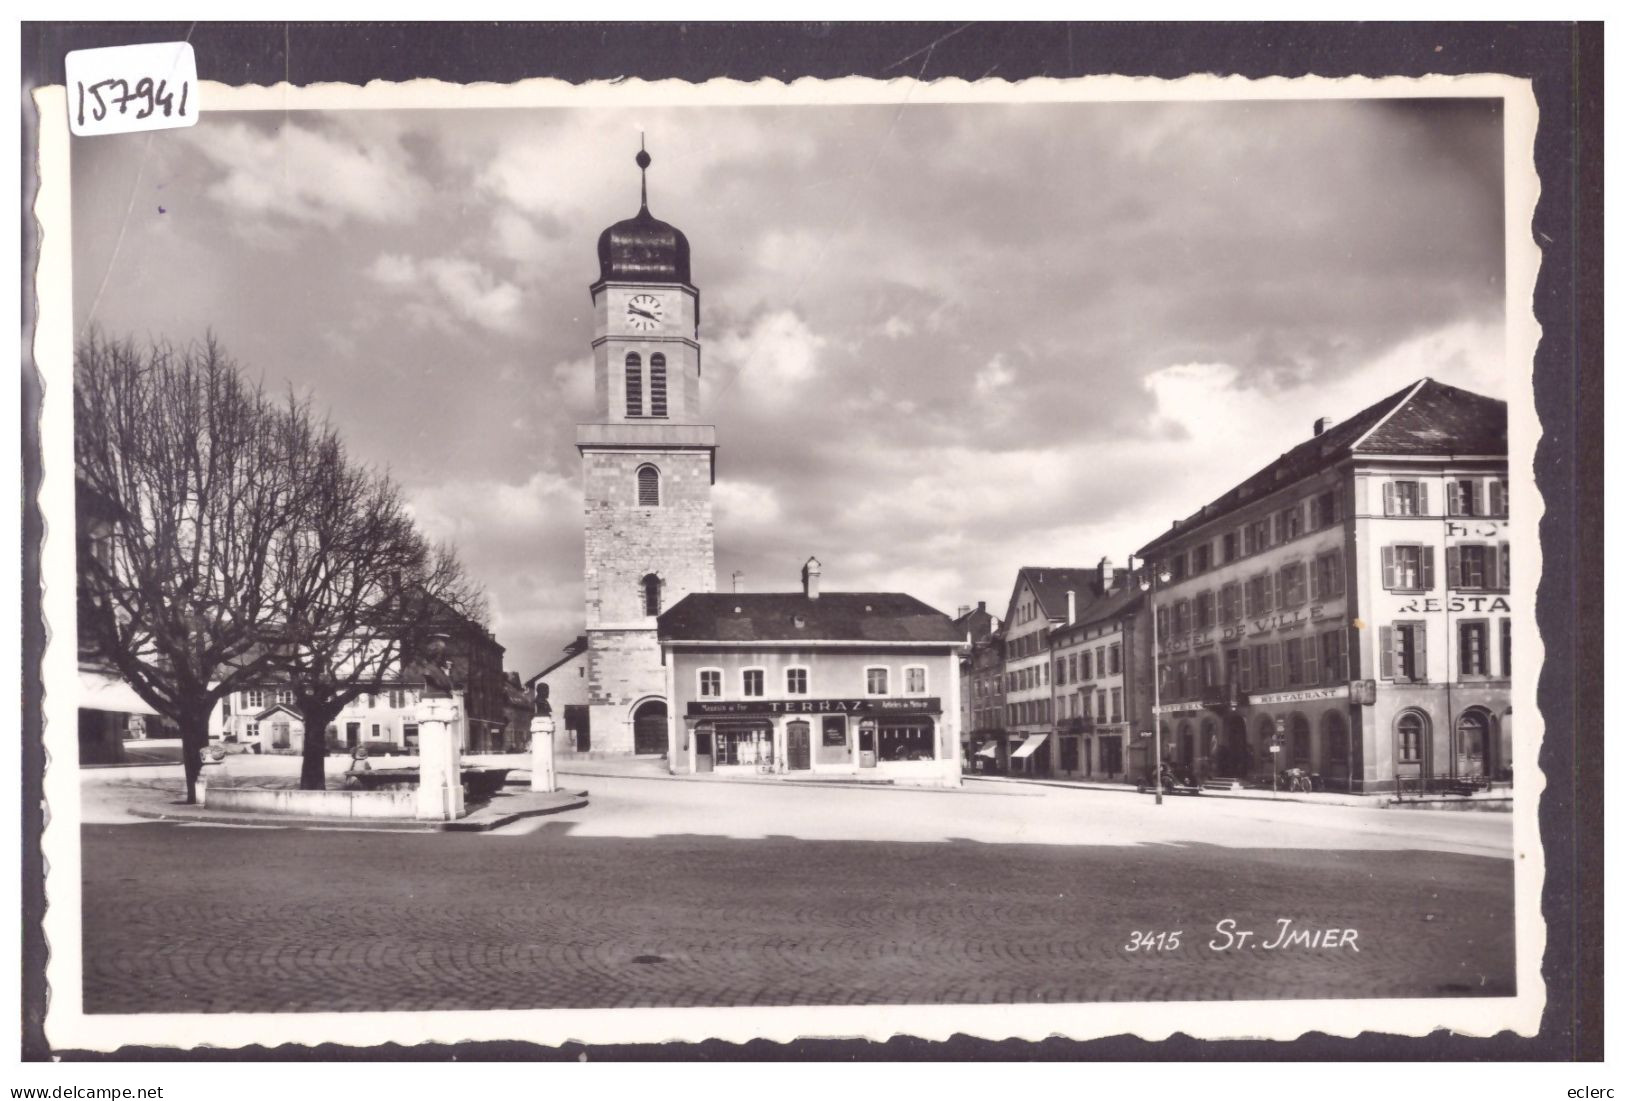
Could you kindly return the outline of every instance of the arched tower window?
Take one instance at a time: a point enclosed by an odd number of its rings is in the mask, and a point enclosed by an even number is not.
[[[660,497],[660,474],[657,468],[652,465],[644,465],[637,469],[637,500],[639,506],[659,506],[661,502]]]
[[[648,616],[658,616],[661,610],[661,597],[662,583],[658,576],[652,573],[644,576],[641,583],[643,596],[644,614]]]
[[[653,417],[664,417],[668,415],[667,396],[666,360],[663,354],[657,352],[651,356],[650,363],[649,390],[649,415]]]
[[[643,395],[641,358],[637,352],[627,354],[625,363],[626,369],[626,416],[643,416]]]

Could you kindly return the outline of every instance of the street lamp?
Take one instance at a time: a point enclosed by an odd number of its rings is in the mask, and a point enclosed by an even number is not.
[[[1160,647],[1155,602],[1148,599],[1148,608],[1152,626],[1153,654],[1153,710],[1151,718],[1151,733],[1154,751],[1153,783],[1156,804],[1161,805],[1163,800],[1161,764],[1160,701]],[[1167,584],[1171,579],[1171,573],[1166,566],[1154,567],[1140,558],[1142,568],[1138,583],[1143,592],[1154,593],[1158,584]],[[1130,570],[1138,556],[1130,555],[1129,560]]]

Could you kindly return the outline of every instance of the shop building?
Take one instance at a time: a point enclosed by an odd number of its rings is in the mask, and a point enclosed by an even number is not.
[[[1095,587],[1103,596],[1084,607],[1074,622],[1055,627],[1050,634],[1057,753],[1054,774],[1063,778],[1121,781],[1142,776],[1147,745],[1138,735],[1150,729],[1150,633],[1149,622],[1144,618],[1145,598],[1134,578],[1114,569],[1110,561],[1103,558],[1096,571]]]
[[[789,593],[691,593],[658,618],[667,699],[672,700],[668,756],[671,773],[794,779],[840,776],[936,786],[959,785],[962,757],[957,700],[963,638],[946,615],[903,593],[820,593],[820,565],[811,559],[803,571],[803,590]]]
[[[1022,567],[1018,572],[1006,615],[1004,633],[1005,712],[1011,774],[1051,776],[1060,764],[1056,735],[1055,698],[1052,678],[1051,637],[1053,630],[1075,623],[1091,606],[1129,582],[1128,570],[1114,569],[1106,562],[1102,568]]]
[[[1171,578],[1152,593],[1163,676],[1159,725],[1165,758],[1194,775],[1266,783],[1279,768],[1302,767],[1329,791],[1378,792],[1442,782],[1509,780],[1511,627],[1505,403],[1424,378],[1343,421],[1317,420],[1313,436],[1141,549],[1141,556]]]
[[[960,727],[964,761],[967,771],[1000,771],[997,740],[1003,729],[1002,657],[1000,651],[1000,620],[987,610],[985,601],[973,607],[962,605],[953,625],[967,645],[960,662]],[[977,750],[986,746],[980,757]]]

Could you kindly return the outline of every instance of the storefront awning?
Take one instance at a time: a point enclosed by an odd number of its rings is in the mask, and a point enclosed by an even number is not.
[[[155,709],[147,703],[124,681],[119,677],[91,670],[80,669],[79,674],[80,691],[77,706],[83,709],[143,715],[157,715]]]
[[[974,754],[979,757],[986,757],[991,758],[996,757],[998,746],[996,742],[987,742]]]
[[[1048,733],[1039,733],[1029,737],[1011,754],[1012,758],[1024,758],[1032,755],[1045,741],[1048,737]]]

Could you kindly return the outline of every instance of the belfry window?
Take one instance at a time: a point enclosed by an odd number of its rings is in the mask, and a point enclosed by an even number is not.
[[[644,465],[637,469],[637,500],[639,506],[657,506],[661,505],[660,494],[660,474],[658,469],[651,465]]]
[[[664,417],[668,416],[667,399],[667,381],[665,356],[657,352],[651,356],[649,382],[649,415],[653,417]]]
[[[660,614],[661,608],[661,596],[662,584],[658,576],[652,573],[644,576],[642,580],[642,587],[644,611],[645,616],[656,616]]]
[[[643,396],[641,356],[634,352],[626,356],[626,416],[643,416]]]

